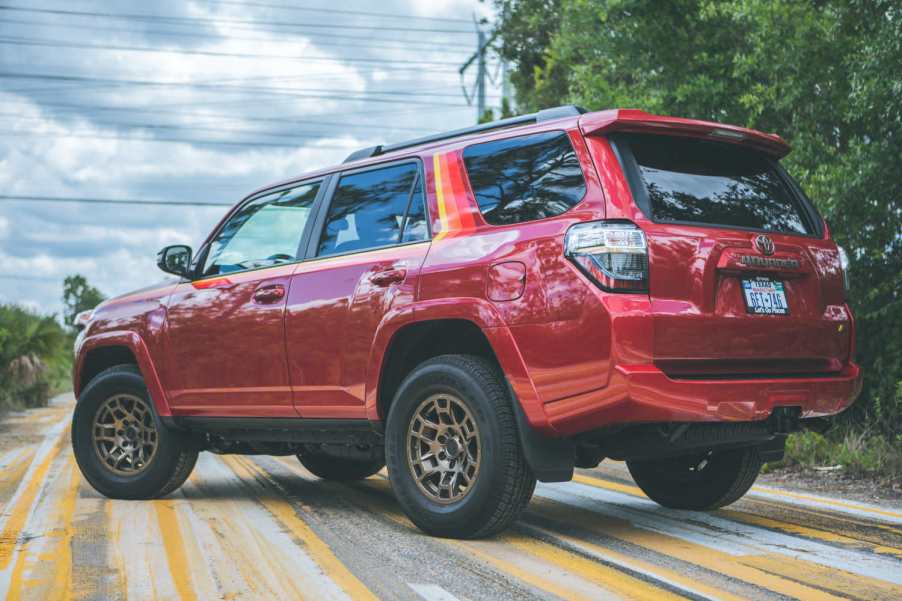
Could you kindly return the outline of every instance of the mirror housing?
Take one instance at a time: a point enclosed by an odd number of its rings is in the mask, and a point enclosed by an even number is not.
[[[157,265],[162,271],[182,277],[190,277],[190,268],[192,256],[192,250],[190,246],[184,245],[171,245],[165,247],[157,253]]]

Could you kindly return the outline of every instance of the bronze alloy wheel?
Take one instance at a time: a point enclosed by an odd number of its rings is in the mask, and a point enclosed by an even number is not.
[[[421,403],[411,418],[408,429],[407,459],[409,468],[419,489],[432,501],[443,504],[447,504],[462,500],[472,489],[478,476],[481,458],[480,433],[475,420],[466,405],[458,398],[450,394],[434,394]]]
[[[95,415],[92,430],[93,447],[103,466],[110,471],[121,476],[133,476],[145,470],[156,455],[159,439],[152,412],[146,401],[136,396],[128,394],[118,394],[109,398],[101,404]]]

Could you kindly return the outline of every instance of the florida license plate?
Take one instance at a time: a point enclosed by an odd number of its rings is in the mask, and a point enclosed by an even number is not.
[[[752,279],[743,279],[742,284],[747,313],[762,315],[789,315],[789,310],[783,282],[767,278],[760,277]]]

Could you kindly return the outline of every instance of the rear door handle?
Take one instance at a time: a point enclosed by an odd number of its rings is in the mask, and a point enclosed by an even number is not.
[[[395,283],[402,283],[406,277],[406,270],[402,268],[400,269],[390,269],[377,272],[370,276],[370,281],[375,285],[385,287]]]
[[[253,297],[254,301],[259,304],[271,304],[279,302],[285,295],[285,287],[280,284],[276,284],[259,288],[254,292]]]

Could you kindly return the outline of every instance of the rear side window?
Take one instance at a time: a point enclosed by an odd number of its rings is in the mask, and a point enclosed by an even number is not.
[[[464,150],[463,156],[470,182],[481,212],[488,223],[498,225],[530,221],[559,215],[578,203],[587,190],[577,156],[565,132],[555,131],[471,145]]]
[[[319,256],[359,251],[400,243],[427,239],[419,170],[416,163],[406,163],[383,168],[342,175],[330,205],[318,251]]]
[[[758,151],[729,144],[686,138],[635,134],[616,137],[618,148],[632,166],[631,184],[635,196],[655,221],[710,224],[781,232],[806,234],[811,233],[809,220],[786,181],[780,174],[774,161]]]

